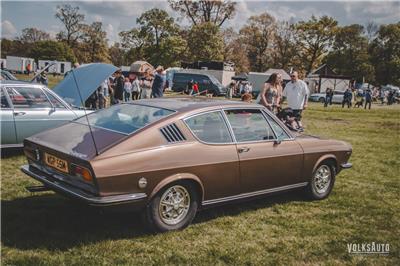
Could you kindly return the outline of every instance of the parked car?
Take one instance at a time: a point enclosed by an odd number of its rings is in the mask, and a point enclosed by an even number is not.
[[[27,188],[31,191],[52,190],[94,206],[102,206],[127,204],[130,210],[141,209],[149,226],[156,231],[180,230],[190,224],[198,209],[233,201],[293,189],[304,188],[309,197],[319,200],[328,197],[334,185],[336,175],[343,169],[352,167],[348,160],[352,152],[351,146],[346,142],[292,133],[271,113],[262,106],[234,101],[212,100],[185,98],[163,98],[159,99],[145,99],[117,105],[92,113],[85,118],[81,118],[59,127],[35,135],[25,140],[24,148],[29,164],[22,167],[22,171],[44,185]],[[86,119],[90,122],[91,127],[87,126]]]
[[[207,90],[209,93],[213,93],[215,95],[222,95],[226,94],[226,89],[214,76],[206,74],[188,73],[174,73],[173,76],[172,90],[176,92],[180,92],[186,90],[188,84],[192,79],[194,82],[198,82],[200,92]]]
[[[310,95],[309,100],[315,102],[325,102],[326,93],[315,93]],[[343,101],[344,91],[334,91],[334,94],[332,98],[332,103],[336,103],[341,104]]]
[[[0,112],[1,122],[1,148],[9,148],[22,147],[25,138],[50,128],[58,126],[91,112],[92,111],[80,109],[81,103],[81,96],[84,102],[110,74],[111,75],[117,68],[111,65],[101,64],[91,64],[74,70],[75,80],[71,73],[52,90],[41,84],[31,83],[19,81],[1,80],[0,84],[1,106]],[[77,83],[79,87],[78,92]],[[79,90],[81,94],[79,97]]]
[[[18,80],[15,76],[8,71],[4,70],[0,70],[1,72],[1,80]]]

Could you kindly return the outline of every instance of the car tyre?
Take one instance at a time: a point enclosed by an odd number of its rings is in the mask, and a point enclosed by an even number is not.
[[[153,197],[148,205],[147,205],[145,213],[145,221],[150,230],[154,232],[164,232],[183,229],[191,223],[195,216],[198,208],[199,200],[199,196],[194,185],[190,182],[186,181],[180,181],[168,185],[162,189]]]
[[[310,199],[315,200],[321,200],[327,198],[331,192],[334,186],[335,181],[336,171],[334,164],[330,161],[325,161],[318,165],[318,166],[314,172],[306,188],[306,194]]]

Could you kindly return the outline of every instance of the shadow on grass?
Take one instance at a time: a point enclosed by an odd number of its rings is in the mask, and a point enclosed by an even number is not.
[[[50,250],[66,250],[73,247],[94,243],[104,240],[132,239],[147,235],[151,235],[142,222],[140,214],[127,211],[123,212],[105,211],[99,208],[89,207],[54,194],[34,196],[7,201],[2,199],[2,217],[1,225],[3,245],[24,250],[43,248]],[[220,206],[204,210],[197,214],[194,223],[203,223],[216,218],[226,216],[234,216],[246,211],[250,211],[292,201],[300,201],[304,200],[300,192],[292,191],[292,192],[266,197],[250,201],[243,202]]]
[[[21,148],[6,148],[0,149],[1,158],[9,158],[15,156],[24,155],[22,146]]]

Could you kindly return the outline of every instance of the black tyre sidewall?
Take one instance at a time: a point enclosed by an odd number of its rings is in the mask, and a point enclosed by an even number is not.
[[[306,192],[308,197],[314,200],[321,200],[327,198],[330,194],[333,189],[335,181],[336,171],[334,166],[329,162],[321,162],[313,173],[309,183],[306,188]],[[325,193],[320,193],[316,192],[314,187],[313,184],[315,176],[316,171],[323,165],[325,165],[329,167],[331,172],[331,181],[329,187]]]
[[[164,232],[176,230],[180,230],[186,228],[191,223],[195,216],[198,208],[199,200],[199,196],[196,190],[194,185],[190,182],[184,181],[180,181],[169,184],[159,191],[152,199],[146,208],[146,222],[148,226],[152,231],[159,232]],[[162,220],[159,215],[159,205],[161,197],[166,190],[175,185],[179,185],[184,187],[188,192],[190,196],[190,205],[189,210],[185,218],[179,223],[175,225],[171,225],[165,224]]]

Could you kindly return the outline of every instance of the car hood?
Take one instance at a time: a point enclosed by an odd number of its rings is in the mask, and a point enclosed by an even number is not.
[[[74,106],[84,106],[84,101],[86,101],[89,97],[101,84],[105,80],[115,72],[118,68],[113,65],[109,64],[98,63],[89,64],[83,65],[78,68],[72,70],[53,90],[56,93],[65,100],[65,101]]]
[[[97,155],[96,149],[100,153],[113,146],[113,145],[126,138],[126,135],[117,132],[94,127],[89,128],[88,124],[83,124],[73,121],[63,125],[34,135],[26,139],[27,141],[35,143],[56,151],[75,157],[86,160],[89,160],[93,158]],[[93,139],[95,141],[96,147],[94,144]],[[92,138],[91,132],[92,130],[93,136]]]

